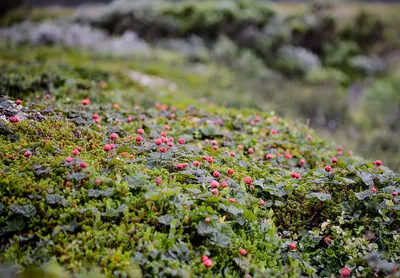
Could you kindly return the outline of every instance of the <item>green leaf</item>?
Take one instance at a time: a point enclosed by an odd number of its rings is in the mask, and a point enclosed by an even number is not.
[[[172,221],[174,220],[174,217],[171,215],[165,215],[158,217],[159,224],[160,223],[164,225],[169,226],[170,226]]]
[[[214,246],[215,245],[223,247],[228,247],[228,246],[231,242],[231,238],[220,232],[216,232],[212,234],[211,238],[211,242]]]
[[[207,234],[210,234],[215,232],[218,231],[209,224],[204,221],[199,221],[201,222],[197,223],[196,227],[198,234],[203,236]]]
[[[357,176],[359,176],[365,184],[371,187],[374,186],[373,175],[369,173],[362,171],[358,171],[357,174]]]
[[[317,198],[322,201],[330,200],[331,198],[331,194],[324,193],[320,193],[316,192],[315,193],[311,193],[306,195],[306,198]]]
[[[32,205],[18,206],[20,205],[12,205],[9,207],[11,211],[15,214],[19,214],[25,216],[23,217],[29,218],[35,216],[37,211],[36,212],[36,208]]]
[[[137,188],[142,186],[146,184],[147,182],[148,177],[145,175],[139,172],[132,176],[128,176],[123,179],[128,182],[128,186],[131,188]]]
[[[370,190],[366,190],[364,191],[363,191],[359,193],[355,193],[355,196],[358,198],[356,199],[363,200],[368,197],[372,196],[375,194]]]
[[[68,201],[59,195],[57,194],[46,195],[46,199],[49,204],[60,204],[64,206],[64,207],[68,205]]]

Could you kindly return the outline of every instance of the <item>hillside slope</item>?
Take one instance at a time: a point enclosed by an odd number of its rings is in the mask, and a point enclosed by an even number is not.
[[[42,265],[42,271],[55,277],[66,277],[65,273],[55,274],[53,260],[70,273],[99,277],[98,270],[108,277],[322,277],[346,275],[349,270],[354,277],[395,276],[400,253],[399,228],[399,176],[377,161],[366,161],[347,152],[346,147],[334,146],[318,138],[306,125],[294,124],[269,112],[221,107],[193,98],[190,94],[167,82],[156,82],[156,77],[142,76],[142,82],[130,78],[126,73],[127,61],[75,53],[74,59],[59,58],[62,53],[59,49],[33,49],[34,59],[11,55],[2,57],[1,93],[11,97],[0,99],[1,126],[0,149],[0,263],[17,263],[17,269]],[[56,65],[49,63],[51,57],[58,57]],[[2,270],[12,272],[11,267]]]

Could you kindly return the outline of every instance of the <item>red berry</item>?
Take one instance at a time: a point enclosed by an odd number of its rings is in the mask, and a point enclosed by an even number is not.
[[[161,136],[166,137],[167,136],[165,131],[162,131],[160,134]]]
[[[229,201],[231,203],[236,203],[236,199],[234,198],[230,198]]]
[[[18,105],[19,105],[23,102],[22,101],[18,99],[14,102]]]
[[[79,154],[79,150],[78,149],[74,149],[76,150],[73,150],[72,154],[73,152],[73,156],[74,154],[75,156]]]
[[[214,139],[212,142],[212,145],[217,145],[217,143]]]
[[[106,144],[105,146],[104,144],[103,150],[108,152],[109,151],[112,149],[110,145],[111,144]]]
[[[351,273],[351,272],[352,271],[347,268],[342,268],[340,271],[340,273],[343,278],[348,277],[350,277]]]
[[[9,121],[13,123],[18,123],[19,121],[19,119],[17,117],[13,116],[9,118]]]
[[[73,158],[69,156],[68,158],[67,156],[66,160],[65,158],[66,162],[71,163],[73,160]]]
[[[85,162],[81,162],[80,165],[81,168],[87,168],[87,164]]]
[[[100,185],[101,181],[99,179],[95,179],[95,183],[96,185]]]
[[[158,176],[155,180],[156,184],[160,184],[162,181],[163,180],[159,177]]]
[[[94,114],[93,113],[92,118],[96,120],[97,119],[99,119],[99,115],[98,114]]]
[[[231,152],[230,155],[231,157],[235,157],[236,156],[235,152]]]
[[[122,152],[120,155],[123,157],[126,157],[127,155],[127,153],[126,152]]]
[[[213,174],[214,177],[216,178],[220,177],[220,173],[218,171],[214,171]]]
[[[208,157],[207,159],[208,163],[211,163],[209,164],[213,163],[213,158],[212,157]]]
[[[134,159],[134,155],[129,155],[129,159]]]
[[[208,260],[209,259],[208,256],[204,255],[201,257],[201,261],[204,262]]]
[[[221,182],[221,186],[222,188],[226,188],[227,187],[227,183],[225,182]]]
[[[272,154],[267,154],[266,157],[269,161],[270,160],[273,158]]]
[[[296,244],[293,242],[292,241],[289,245],[291,251],[292,249],[292,251],[296,250]]]
[[[227,170],[227,172],[230,176],[231,175],[234,173],[234,170],[230,168]]]
[[[373,163],[378,167],[382,165],[382,164],[381,160],[377,160]]]
[[[214,188],[216,189],[212,189],[211,191],[213,195],[219,195],[219,193],[218,189]]]
[[[394,196],[397,196],[399,194],[396,192],[392,192],[393,197]]]
[[[24,152],[24,156],[26,157],[30,157],[32,155],[31,151],[28,150]]]
[[[213,146],[214,151],[215,150],[218,150],[218,146]]]
[[[292,172],[291,175],[292,178],[296,178],[296,173]]]
[[[83,100],[82,99],[81,104],[85,106],[90,104],[90,100],[91,99],[87,98]]]
[[[248,177],[245,177],[244,182],[247,184],[252,184],[252,178],[250,176],[246,176]]]
[[[204,262],[204,266],[208,268],[212,267],[213,265],[213,264],[212,260],[208,259],[205,261]]]
[[[117,140],[119,136],[117,135],[119,134],[113,133],[108,137],[112,140]]]
[[[371,190],[374,194],[375,193],[377,192],[377,189],[374,187],[372,187]]]
[[[210,186],[213,188],[218,188],[219,187],[219,183],[218,182],[214,180],[214,181],[211,182]]]
[[[302,178],[300,177],[302,176],[298,173],[297,172],[295,178],[298,179]]]
[[[135,142],[141,142],[142,141],[142,137],[139,135],[138,135],[135,140],[137,141]]]
[[[161,145],[162,144],[162,140],[160,139],[156,139],[155,144],[157,145]]]
[[[178,141],[178,143],[182,145],[185,144],[185,139],[184,138],[180,138]]]
[[[167,149],[166,151],[166,148],[162,147],[158,150],[162,153],[166,153]]]
[[[325,171],[329,173],[332,169],[333,168],[329,165],[328,164],[325,168]]]
[[[137,130],[138,134],[142,134],[140,135],[144,134],[144,130],[143,129],[139,129]]]
[[[242,247],[239,251],[239,252],[241,256],[245,256],[247,253],[248,252],[244,249]]]
[[[197,167],[200,165],[200,162],[198,161],[194,161],[193,164],[196,168]]]

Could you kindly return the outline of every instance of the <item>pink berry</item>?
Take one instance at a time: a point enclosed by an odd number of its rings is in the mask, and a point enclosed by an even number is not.
[[[245,256],[247,253],[248,252],[244,249],[242,247],[239,251],[239,252],[241,256]]]
[[[127,119],[127,122],[132,122],[133,119],[130,115]]]
[[[227,183],[225,182],[221,182],[221,186],[222,188],[226,188],[227,187]]]
[[[111,150],[112,149],[110,145],[109,144],[105,144],[107,145],[104,145],[103,150],[107,152]]]
[[[73,160],[73,158],[69,156],[68,158],[67,156],[66,160],[65,158],[66,162],[71,163]]]
[[[374,187],[372,187],[371,190],[374,194],[375,193],[377,192],[377,189]]]
[[[87,164],[85,162],[81,162],[80,165],[81,168],[87,168]]]
[[[214,171],[213,174],[214,177],[216,178],[220,177],[220,173],[218,171]]]
[[[394,196],[397,196],[399,194],[396,192],[392,192],[393,197]]]
[[[254,185],[250,185],[249,189],[250,187],[250,190],[253,190],[255,188]]]
[[[214,139],[212,142],[212,145],[217,145],[217,143]]]
[[[163,131],[159,134],[164,137],[167,136],[165,131]]]
[[[313,137],[310,135],[308,135],[307,138],[308,141],[312,141]]]
[[[254,149],[252,148],[248,148],[248,153],[250,154],[254,153]]]
[[[339,160],[335,157],[334,156],[331,160],[332,163],[336,164],[338,161]]]
[[[204,266],[208,268],[212,267],[213,265],[213,264],[212,260],[208,259],[205,261],[204,262]]]
[[[170,147],[173,147],[174,145],[174,143],[170,141],[166,144]]]
[[[298,173],[297,172],[295,178],[298,179],[302,178],[300,177],[302,176]]]
[[[299,163],[301,164],[299,165],[304,165],[305,164],[305,160],[303,159],[301,159]]]
[[[352,150],[351,152],[350,150],[348,153],[349,156],[352,156],[353,154]]]
[[[288,153],[286,153],[285,156],[286,159],[291,159],[292,156]]]
[[[76,156],[77,155],[80,153],[78,149],[75,149],[75,151],[74,149],[72,153],[74,153],[72,154]]]
[[[352,271],[347,268],[342,268],[340,271],[340,273],[343,278],[350,277],[351,273],[351,272]]]
[[[343,148],[340,144],[337,148],[338,151],[342,151],[343,149]]]
[[[198,161],[194,161],[193,164],[196,168],[197,167],[200,165],[200,162]]]
[[[135,140],[137,141],[135,142],[141,142],[142,141],[142,137],[139,135],[138,135]]]
[[[76,149],[80,152],[84,149],[80,146],[79,145]]]
[[[165,125],[164,128],[166,130],[170,130],[170,126],[169,125]]]
[[[238,145],[238,147],[236,147],[240,150],[243,150],[243,145]]]
[[[273,158],[272,154],[267,154],[266,157],[266,159],[271,160]]]
[[[127,155],[127,153],[126,152],[122,152],[120,155],[123,157],[126,157]]]
[[[337,151],[337,156],[342,156],[343,152],[342,154],[342,151]]]
[[[231,157],[235,157],[236,155],[236,153],[232,151],[230,154]]]
[[[231,203],[236,203],[236,199],[234,198],[230,198],[229,201]]]
[[[214,188],[216,189],[212,189],[211,191],[213,195],[219,195],[219,193],[218,189]]]
[[[28,150],[24,152],[24,156],[26,157],[30,157],[32,155],[31,151]]]
[[[97,114],[93,114],[92,117],[94,120],[99,119],[99,115]]]
[[[139,129],[137,130],[138,134],[142,135],[143,133],[144,135],[144,130],[143,129]]]
[[[248,177],[245,177],[244,182],[247,184],[252,184],[252,178],[250,176],[246,176]]]
[[[14,102],[18,105],[19,105],[23,102],[22,101],[18,99]]]
[[[158,176],[155,180],[156,184],[160,184],[162,181],[163,180],[159,177]]]
[[[100,185],[101,181],[99,179],[95,179],[95,183],[96,185]]]
[[[230,176],[231,175],[234,173],[234,170],[230,168],[227,170],[227,172]]]
[[[325,171],[329,173],[332,169],[333,168],[329,165],[328,164],[325,168]]]
[[[185,139],[184,138],[180,138],[178,141],[178,143],[182,145],[185,144]]]
[[[162,140],[160,139],[156,139],[155,144],[157,145],[161,145],[162,144]]]
[[[290,250],[294,251],[296,248],[296,244],[293,242],[289,244]]]
[[[212,220],[208,217],[206,219],[205,217],[205,222],[208,223]]]
[[[296,178],[296,173],[292,172],[291,175],[292,178]]]
[[[264,206],[265,202],[264,200],[260,200],[259,203],[261,206]]]
[[[108,137],[112,140],[117,140],[119,136],[117,135],[119,134],[113,133]]]
[[[162,147],[158,150],[162,153],[166,153],[166,151],[167,151],[165,147]]]
[[[129,155],[129,159],[134,159],[134,155]]]
[[[87,98],[83,100],[82,99],[81,104],[85,106],[90,104],[90,100],[91,99]]]
[[[219,187],[219,183],[218,182],[214,180],[214,181],[211,182],[210,186],[213,188],[218,188]]]
[[[272,128],[271,133],[275,135],[276,133],[277,135],[277,130],[273,129]]]
[[[17,117],[13,116],[9,118],[9,121],[13,123],[18,123],[19,121],[19,119]]]
[[[211,164],[212,162],[213,164],[213,158],[212,157],[208,157],[207,160],[207,162]]]
[[[376,160],[374,163],[377,167],[382,166],[382,164],[381,160]]]
[[[204,262],[209,259],[208,256],[204,255],[201,257],[201,261]]]

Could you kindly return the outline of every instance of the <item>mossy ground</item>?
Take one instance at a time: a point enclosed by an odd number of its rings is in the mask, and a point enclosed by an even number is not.
[[[246,275],[262,277],[338,276],[342,267],[349,267],[355,276],[388,275],[398,262],[400,254],[398,196],[392,192],[399,192],[399,176],[385,166],[377,167],[371,162],[348,154],[345,146],[340,156],[336,146],[320,139],[305,125],[292,123],[268,111],[233,108],[228,96],[217,91],[211,91],[210,99],[227,99],[227,108],[199,98],[208,79],[193,75],[180,75],[163,60],[139,58],[122,59],[54,48],[28,48],[21,47],[2,52],[0,66],[4,71],[1,90],[3,94],[22,99],[22,105],[41,112],[48,118],[41,122],[26,120],[6,125],[20,138],[13,143],[6,135],[0,138],[1,163],[0,168],[0,259],[2,263],[13,262],[24,269],[54,260],[65,270],[75,275],[96,268],[108,277],[242,277]],[[126,75],[130,69],[159,76],[168,73],[168,80],[177,84],[177,88],[161,87],[153,89],[133,81]],[[376,269],[367,266],[365,256],[372,252],[378,252],[386,264]],[[324,169],[335,155],[339,158],[328,174]],[[200,260],[206,254],[214,264],[207,269]],[[213,179],[219,182],[218,194],[209,187]],[[155,141],[161,137],[165,131],[167,141],[158,146]],[[103,150],[104,145],[114,143],[116,148],[108,152]],[[136,141],[139,128],[145,130],[141,142]],[[53,266],[46,264],[43,271],[52,272]],[[240,256],[239,248],[245,248],[248,255]],[[84,106],[80,101],[90,98],[90,105]],[[119,134],[117,140],[110,140],[111,133]],[[290,250],[289,245],[296,242],[297,250]],[[92,118],[95,113],[99,116],[99,124]],[[185,138],[185,144],[178,144],[179,138]],[[73,151],[80,147],[81,151],[73,156]],[[24,157],[25,151],[30,151],[32,156]],[[245,177],[251,177],[251,184],[245,182]],[[201,166],[195,167],[193,161],[199,161]],[[300,174],[300,178],[293,178],[292,173]],[[227,174],[230,167],[234,174]]]

